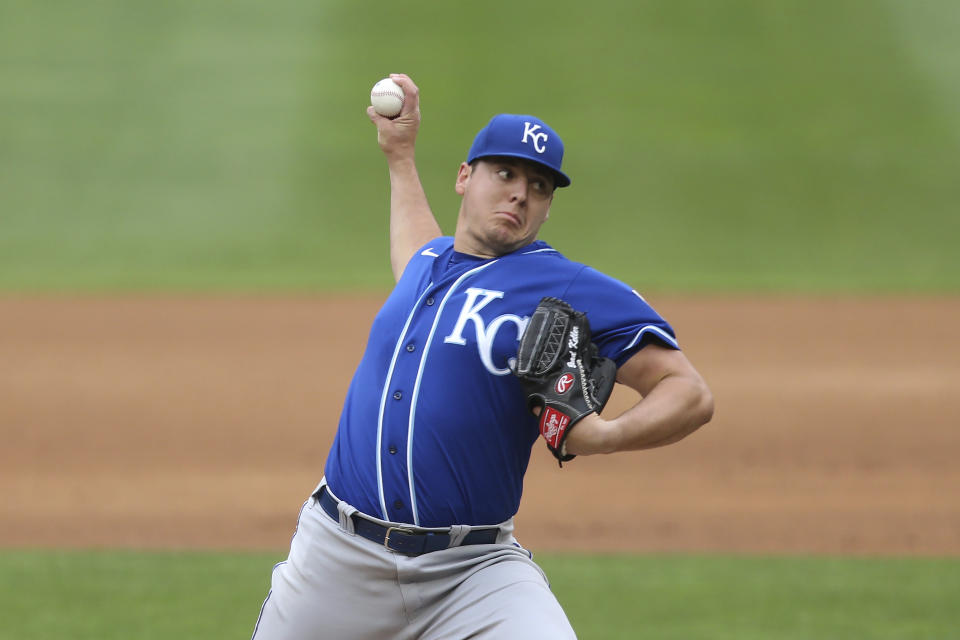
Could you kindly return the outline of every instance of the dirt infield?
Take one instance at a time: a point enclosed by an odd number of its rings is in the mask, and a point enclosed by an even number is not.
[[[543,447],[537,446],[518,523],[518,539],[532,549],[960,554],[960,394],[960,299],[686,299],[653,295],[651,302],[673,323],[688,354],[710,383],[718,404],[714,422],[682,443],[658,451],[579,459],[560,470]],[[300,503],[320,478],[345,391],[380,298],[5,298],[0,305],[0,546],[286,548]],[[611,411],[635,401],[631,393],[617,392]]]

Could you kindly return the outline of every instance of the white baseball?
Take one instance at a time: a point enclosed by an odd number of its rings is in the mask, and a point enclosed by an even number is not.
[[[376,83],[372,88],[370,98],[371,104],[379,115],[390,118],[397,116],[400,112],[404,103],[404,94],[403,89],[390,78],[385,78]]]

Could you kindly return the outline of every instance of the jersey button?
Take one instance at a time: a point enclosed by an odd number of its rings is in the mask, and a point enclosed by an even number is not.
[[[396,454],[398,451],[397,447],[392,445],[390,446],[389,446],[388,450],[390,454]]]
[[[395,391],[393,395],[393,398],[396,400],[400,400],[402,397],[402,393],[399,391]]]
[[[415,351],[415,346],[413,343],[409,343],[411,344],[406,345],[406,351],[411,352]]]
[[[403,509],[404,505],[403,501],[398,499],[393,504],[394,508],[398,510]]]
[[[427,306],[432,306],[434,303],[435,302],[433,297],[428,297],[425,302]]]

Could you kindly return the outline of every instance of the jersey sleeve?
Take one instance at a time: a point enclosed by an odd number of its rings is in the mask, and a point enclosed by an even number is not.
[[[613,359],[618,367],[652,341],[673,349],[680,348],[673,329],[643,298],[640,294],[626,284],[585,265],[573,279],[563,297],[575,309],[586,312],[591,329],[592,337],[601,355]]]

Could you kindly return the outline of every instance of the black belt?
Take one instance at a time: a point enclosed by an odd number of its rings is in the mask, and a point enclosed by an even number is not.
[[[385,526],[365,518],[358,514],[351,515],[355,533],[390,550],[407,555],[415,556],[434,551],[449,548],[451,537],[449,531],[427,531],[411,529],[401,526]],[[460,543],[460,545],[494,544],[501,529],[494,527],[471,530]],[[323,510],[336,522],[341,522],[336,500],[324,485],[314,496]]]

